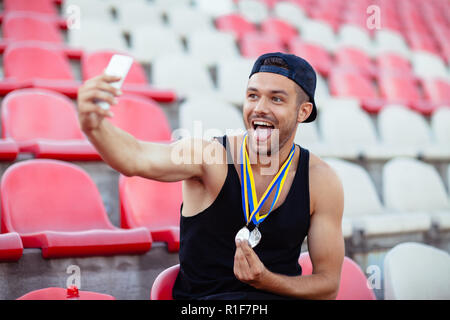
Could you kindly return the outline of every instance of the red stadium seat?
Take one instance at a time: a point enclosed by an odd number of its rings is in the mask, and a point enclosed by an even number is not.
[[[176,96],[174,91],[168,90],[155,89],[149,85],[144,69],[136,60],[134,62],[123,84],[122,91],[126,93],[137,94],[145,96],[161,102],[172,102],[176,100]],[[113,55],[118,52],[110,51],[98,51],[96,52],[83,54],[81,64],[83,79],[86,80],[99,75],[103,73]]]
[[[12,233],[0,234],[0,262],[7,261],[16,261],[20,259],[23,253],[23,247],[21,239],[18,233]]]
[[[340,97],[353,97],[359,99],[361,102],[363,109],[370,113],[377,113],[384,106],[384,100],[379,97],[375,87],[369,78],[353,70],[336,68],[331,71],[328,81],[331,94]]]
[[[127,177],[121,176],[119,180],[119,193],[121,208],[121,228],[128,228],[145,227],[150,231],[153,241],[162,241],[167,243],[169,252],[175,252],[179,250],[180,240],[179,231],[180,209],[182,201],[181,182],[174,182],[172,183],[150,180],[138,177]]]
[[[348,68],[355,68],[359,72],[365,75],[373,77],[376,73],[376,69],[372,63],[371,58],[363,51],[356,48],[346,47],[342,47],[335,52],[335,60],[337,67]]]
[[[19,148],[15,141],[11,139],[1,139],[0,142],[0,160],[5,161],[11,161],[15,160],[18,154],[19,150]]]
[[[245,18],[238,14],[228,14],[230,15],[225,15],[217,18],[215,22],[217,29],[221,31],[227,31],[233,33],[236,37],[239,41],[245,34],[249,33],[253,33],[257,31],[256,26],[250,22],[245,19]]]
[[[55,1],[51,0],[35,0],[31,1],[27,0],[3,0],[3,8],[5,12],[12,11],[21,11],[28,12],[45,14],[54,16],[58,14],[57,10],[55,6]]]
[[[298,35],[297,29],[288,23],[281,19],[273,18],[269,18],[263,21],[261,25],[262,31],[266,34],[274,36],[281,40],[284,45],[287,45],[292,39]]]
[[[6,83],[11,82],[16,82],[18,87],[28,82],[28,86],[54,90],[62,93],[72,98],[76,97],[78,88],[81,84],[76,81],[73,74],[68,60],[61,49],[51,44],[40,42],[29,41],[9,44],[4,53],[4,72]]]
[[[429,101],[437,106],[442,105],[450,106],[450,82],[445,80],[435,78],[437,79],[422,79],[422,85],[424,89],[424,93],[426,97]]]
[[[173,266],[166,269],[159,274],[155,280],[152,286],[150,298],[152,300],[173,300],[172,289],[176,279],[179,272],[180,266],[179,264]]]
[[[300,56],[306,60],[312,65],[315,70],[327,78],[333,64],[331,57],[327,50],[320,46],[315,44],[303,42],[300,38],[297,37],[292,39],[288,45],[290,53]]]
[[[33,291],[26,294],[18,298],[17,300],[69,300],[67,292],[67,289],[54,287],[49,287],[51,288],[46,288]],[[83,291],[79,290],[79,296],[76,300],[115,300],[115,297],[111,296],[112,295],[97,293],[98,292]]]
[[[383,73],[379,75],[379,81],[378,81],[382,97],[388,102],[394,104],[401,104],[409,106],[410,108],[419,112],[425,115],[431,114],[434,109],[434,105],[424,100],[421,96],[416,82],[414,78],[406,76],[402,74]]]
[[[364,273],[358,265],[354,261],[347,257],[344,257],[344,261],[342,267],[339,290],[337,295],[336,300],[376,300],[373,290],[368,287],[366,277]],[[302,275],[312,275],[312,264],[308,252],[305,252],[300,255],[299,262],[302,268]]]
[[[138,139],[146,141],[154,141],[167,142],[171,140],[171,133],[168,121],[162,109],[152,100],[137,96],[127,95],[123,95],[118,100],[118,104],[111,106],[111,110],[114,114],[114,117],[109,119],[114,125],[128,132]]]
[[[151,246],[151,239],[148,232],[145,228],[139,228],[128,230],[119,229],[113,226],[109,220],[96,186],[87,173],[71,163],[54,160],[29,160],[14,164],[5,171],[1,184],[1,196],[2,222],[5,232],[19,232],[25,248],[41,248],[44,258],[84,256],[126,254],[141,254],[147,252]]]
[[[245,34],[242,38],[240,43],[241,53],[244,57],[252,58],[256,58],[261,55],[266,53],[273,52],[284,52],[286,51],[283,47],[282,43],[277,37],[260,33],[253,33],[251,34]]]
[[[51,158],[65,160],[101,160],[100,156],[81,131],[78,121],[74,103],[66,97],[58,93],[39,89],[21,89],[8,94],[2,102],[2,134],[4,138],[10,138],[17,142],[20,152],[32,152],[36,158]]]
[[[412,69],[411,65],[409,61],[403,57],[397,54],[389,52],[384,52],[386,53],[381,53],[377,55],[375,59],[378,70],[382,73],[399,73],[405,75],[412,75]]]

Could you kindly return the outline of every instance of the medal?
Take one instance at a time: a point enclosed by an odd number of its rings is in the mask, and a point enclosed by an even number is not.
[[[235,241],[249,241],[250,233],[249,229],[245,226],[239,230],[235,237]]]
[[[272,181],[267,188],[259,201],[257,199],[256,190],[248,154],[246,148],[247,134],[245,134],[241,150],[241,189],[242,203],[246,225],[237,233],[236,238],[247,240],[250,246],[253,248],[260,242],[262,235],[258,228],[259,224],[265,220],[271,212],[280,195],[282,189],[295,153],[295,145],[293,145],[287,159],[286,160]],[[276,192],[269,211],[265,214],[260,214],[260,211],[263,205],[276,186]],[[250,232],[247,226],[251,221],[256,227]]]

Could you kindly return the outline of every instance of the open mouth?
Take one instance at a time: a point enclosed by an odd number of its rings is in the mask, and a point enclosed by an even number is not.
[[[275,128],[275,126],[269,122],[261,120],[254,120],[253,119],[252,124],[254,131],[254,136],[256,141],[259,142],[266,142],[270,137],[272,133],[272,132]]]

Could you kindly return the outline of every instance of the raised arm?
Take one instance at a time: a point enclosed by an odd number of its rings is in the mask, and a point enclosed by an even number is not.
[[[128,133],[111,124],[106,118],[114,116],[111,111],[102,109],[95,102],[99,100],[107,101],[111,106],[117,103],[116,97],[122,93],[109,84],[120,79],[117,77],[101,75],[85,82],[78,92],[78,112],[80,125],[83,131],[100,154],[104,161],[116,170],[127,176],[140,176],[161,181],[176,181],[194,178],[201,178],[203,171],[203,164],[201,156],[206,141],[186,139],[169,144],[145,142],[137,139]],[[184,161],[179,160],[184,156]]]

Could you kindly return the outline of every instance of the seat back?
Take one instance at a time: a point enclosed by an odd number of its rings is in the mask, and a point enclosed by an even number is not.
[[[177,277],[179,272],[180,266],[179,264],[173,266],[166,269],[159,274],[155,280],[152,286],[150,298],[152,300],[173,300],[172,292],[173,286]]]
[[[262,33],[251,33],[243,36],[241,40],[241,50],[242,56],[252,58],[256,58],[261,55],[266,53],[273,52],[285,52],[281,40],[275,36],[271,35],[267,35]]]
[[[439,108],[432,114],[431,121],[431,127],[433,134],[435,138],[438,142],[443,144],[450,145],[450,108]]]
[[[386,300],[412,300],[419,299],[434,300],[441,299],[446,300],[450,299],[450,257],[448,253],[442,250],[420,243],[406,242],[408,243],[402,243],[389,250],[384,259],[384,288]]]
[[[55,92],[41,89],[22,89],[9,93],[2,102],[2,134],[4,138],[10,137],[19,142],[22,142],[34,139],[69,140],[74,139],[85,139],[78,122],[75,105],[72,101],[63,95]]]
[[[347,257],[344,257],[341,274],[339,289],[336,300],[376,300],[373,290],[369,288],[365,274],[358,265],[351,259]],[[308,252],[305,252],[300,255],[299,262],[302,268],[302,275],[311,275],[313,270],[312,263]]]
[[[67,289],[54,287],[51,287],[32,291],[18,298],[17,300],[69,300],[67,297]],[[107,294],[103,294],[95,292],[85,291],[79,291],[79,296],[78,300],[115,300],[115,297]]]
[[[47,17],[34,14],[18,12],[14,12],[6,15],[3,20],[2,25],[3,37],[8,40],[13,41],[27,41],[31,40],[56,43],[62,43],[63,39],[54,21],[52,21]]]
[[[334,95],[342,97],[353,97],[361,99],[372,98],[378,98],[378,94],[375,88],[372,83],[368,78],[361,74],[357,72],[349,70],[343,70],[342,68],[331,70],[329,80],[330,92]]]
[[[244,34],[251,33],[255,32],[257,30],[255,25],[249,21],[245,19],[242,15],[238,14],[229,14],[217,18],[215,22],[217,29],[219,30],[233,33],[237,39],[241,39]]]
[[[4,73],[6,78],[10,78],[21,81],[36,79],[59,80],[75,80],[69,63],[62,51],[47,43],[31,41],[14,43],[8,46],[4,53]]]
[[[54,4],[54,1],[48,0],[35,0],[31,1],[27,0],[3,0],[3,7],[4,11],[19,11],[35,13],[40,13],[50,15],[56,15],[57,11]]]
[[[54,160],[28,160],[11,165],[4,173],[1,183],[1,192],[2,222],[7,232],[16,232],[23,234],[46,231],[80,231],[94,229],[114,229],[109,221],[99,192],[95,184],[86,172],[73,164]]]
[[[114,114],[114,117],[108,119],[115,125],[131,134],[138,139],[146,141],[171,141],[171,133],[168,121],[164,113],[157,103],[149,99],[131,95],[123,95],[117,100],[119,101],[117,105],[111,106],[111,110]]]

